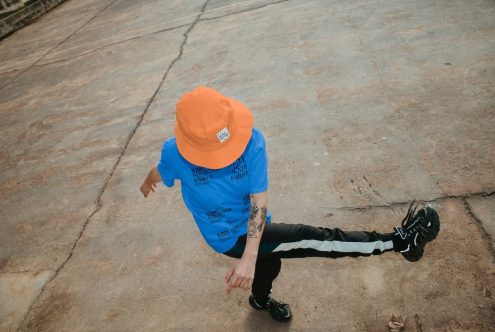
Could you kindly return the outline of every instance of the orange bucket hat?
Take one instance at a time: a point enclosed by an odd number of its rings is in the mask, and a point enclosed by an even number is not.
[[[207,87],[200,86],[185,94],[181,97],[176,106],[176,124],[175,128],[176,144],[181,155],[192,164],[212,169],[219,169],[228,166],[240,157],[244,151],[252,135],[253,116],[249,109],[238,101],[224,96],[217,91]]]

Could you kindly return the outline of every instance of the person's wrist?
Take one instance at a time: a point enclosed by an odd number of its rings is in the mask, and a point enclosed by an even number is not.
[[[250,262],[256,262],[257,258],[257,253],[255,252],[245,252],[242,258]]]

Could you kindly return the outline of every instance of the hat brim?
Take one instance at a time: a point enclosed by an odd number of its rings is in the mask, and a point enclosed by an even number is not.
[[[253,118],[252,114],[248,108],[238,101],[228,98],[234,110],[232,119],[232,123],[229,129],[231,136],[225,142],[220,144],[218,148],[208,151],[204,151],[187,140],[178,123],[175,127],[176,144],[181,155],[189,162],[195,165],[211,169],[221,169],[231,164],[241,156],[245,149],[252,135],[253,122]]]

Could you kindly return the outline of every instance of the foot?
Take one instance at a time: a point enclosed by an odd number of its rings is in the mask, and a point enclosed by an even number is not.
[[[270,297],[268,299],[264,304],[257,301],[252,294],[249,298],[249,302],[252,307],[257,310],[263,310],[268,312],[274,320],[281,322],[287,322],[291,320],[292,314],[288,304],[283,303],[275,300]]]
[[[428,205],[420,210],[415,215],[417,204],[413,209],[414,201],[409,208],[406,216],[402,222],[402,226],[396,226],[394,236],[394,248],[398,251],[409,261],[413,262],[417,261],[422,257],[424,250],[424,246],[429,242],[435,239],[440,229],[440,222],[438,214],[432,206]]]

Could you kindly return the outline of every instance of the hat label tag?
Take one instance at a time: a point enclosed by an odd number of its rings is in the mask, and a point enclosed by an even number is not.
[[[220,142],[222,143],[227,140],[230,136],[230,134],[227,127],[224,128],[216,134],[217,137]]]

